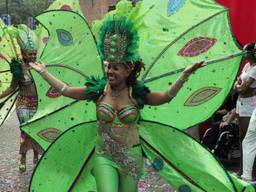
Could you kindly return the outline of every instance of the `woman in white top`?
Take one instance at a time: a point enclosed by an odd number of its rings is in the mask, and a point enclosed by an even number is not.
[[[243,155],[240,159],[240,169],[245,166],[247,166],[249,153],[251,153],[251,147],[247,147],[250,146],[244,143],[248,143],[248,139],[247,137],[245,142],[244,140],[245,136],[247,133],[247,129],[249,124],[250,118],[251,117],[253,112],[256,107],[256,57],[255,53],[256,47],[255,43],[250,43],[246,45],[245,44],[244,50],[248,51],[247,52],[245,56],[245,57],[248,61],[244,67],[240,76],[235,84],[235,88],[239,95],[237,102],[236,111],[239,117],[239,126],[240,142],[241,144],[243,140],[243,150],[242,148],[241,152]],[[242,174],[242,171],[240,171],[240,174]],[[255,142],[256,144],[256,139]]]

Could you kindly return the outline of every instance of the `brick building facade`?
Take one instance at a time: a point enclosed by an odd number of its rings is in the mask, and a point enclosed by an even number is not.
[[[93,20],[97,19],[101,19],[109,10],[113,9],[115,5],[118,1],[119,0],[80,0],[80,3],[83,13],[87,20],[89,24],[91,24]]]

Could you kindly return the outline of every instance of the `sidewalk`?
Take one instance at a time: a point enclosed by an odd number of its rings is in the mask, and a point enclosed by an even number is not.
[[[0,165],[0,192],[25,192],[29,183],[32,172],[32,151],[29,151],[27,158],[27,171],[21,174],[18,167],[19,165],[19,157],[18,153],[19,149],[19,136],[20,132],[18,126],[18,120],[15,113],[0,127],[0,160],[1,158]]]

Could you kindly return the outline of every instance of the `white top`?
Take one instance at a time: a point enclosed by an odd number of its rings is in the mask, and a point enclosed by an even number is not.
[[[244,66],[244,67],[240,76],[240,77],[242,81],[242,83],[249,79],[249,77],[253,78],[254,80],[252,84],[249,86],[252,88],[256,88],[256,64],[255,66],[251,66],[249,62]]]
[[[237,101],[236,109],[236,113],[238,113],[240,117],[250,117],[255,109],[256,109],[256,96],[252,96],[254,97],[243,98],[239,97],[239,98]],[[243,69],[241,74],[240,77],[242,81],[242,84],[251,77],[252,78],[254,79],[253,83],[249,86],[252,88],[256,88],[256,66],[251,66],[250,63],[246,63],[246,64]]]

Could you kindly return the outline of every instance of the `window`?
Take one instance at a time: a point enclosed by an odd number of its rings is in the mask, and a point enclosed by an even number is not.
[[[116,6],[114,5],[110,5],[108,8],[108,12],[114,10],[115,10]]]

